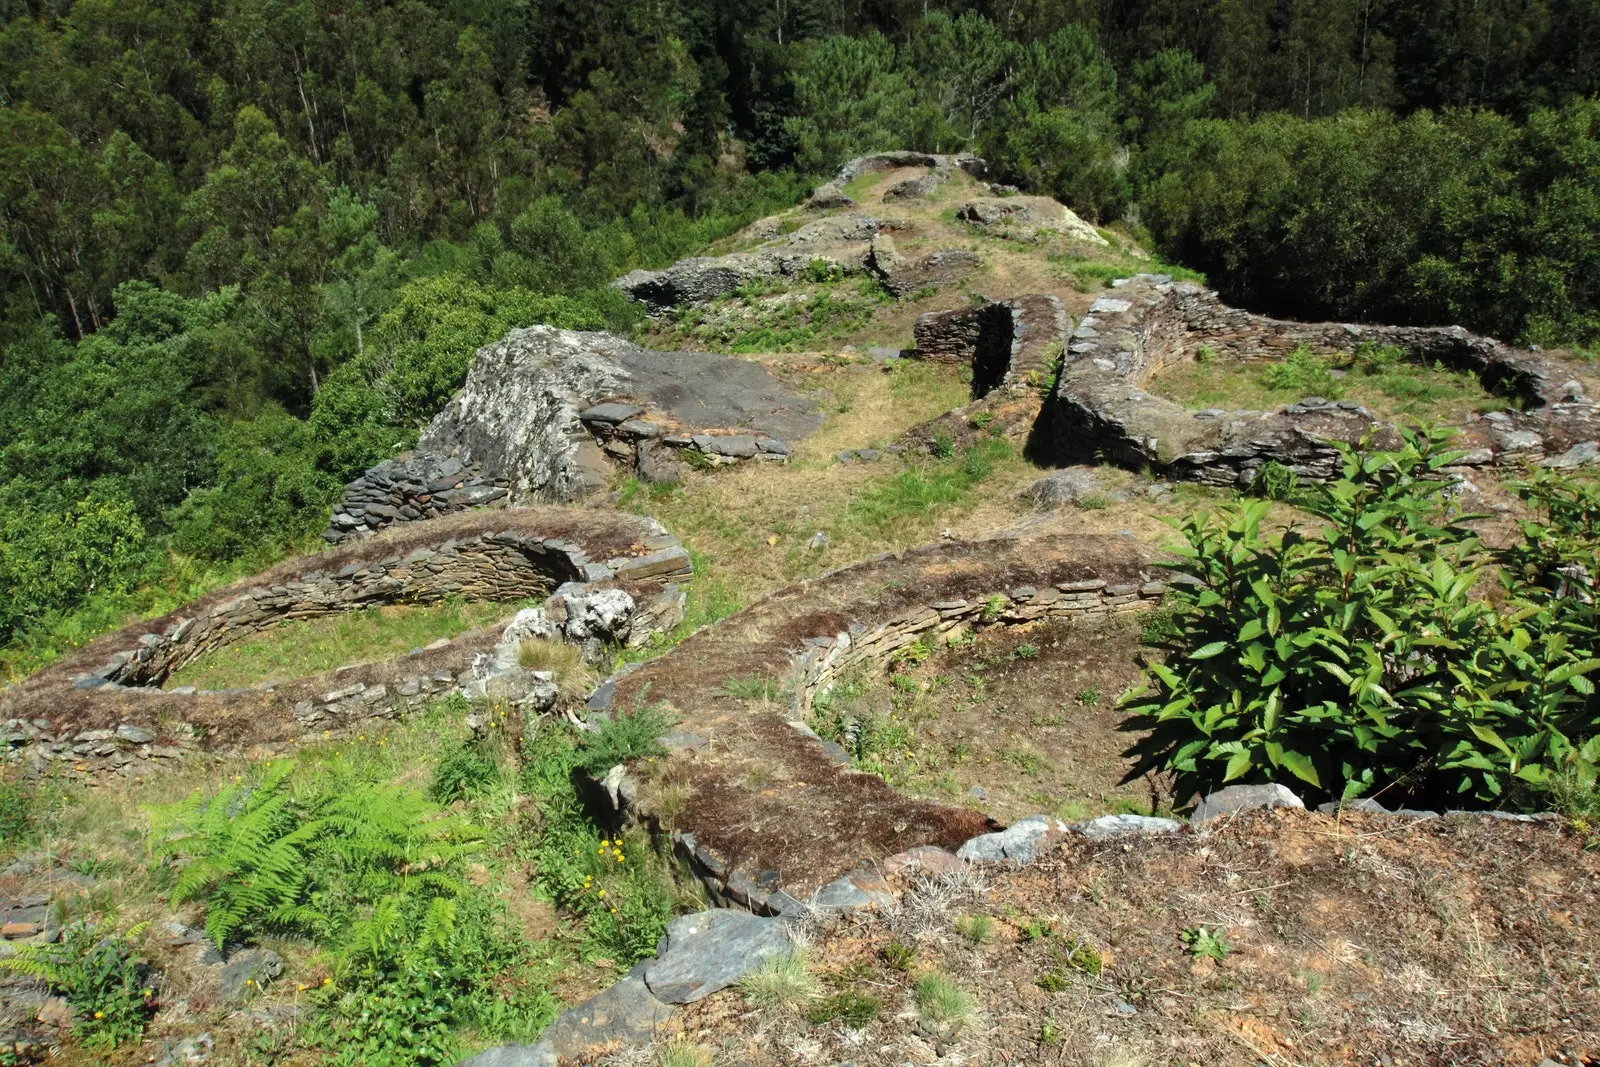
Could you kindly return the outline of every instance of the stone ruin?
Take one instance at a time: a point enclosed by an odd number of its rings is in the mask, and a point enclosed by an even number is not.
[[[1275,411],[1188,410],[1146,391],[1149,380],[1164,368],[1195,357],[1204,345],[1217,360],[1258,361],[1282,359],[1302,344],[1318,355],[1353,352],[1361,344],[1399,347],[1410,358],[1474,373],[1487,390],[1515,398],[1525,410],[1487,413],[1460,426],[1456,446],[1467,452],[1459,462],[1465,467],[1538,461],[1566,463],[1591,454],[1600,431],[1600,414],[1577,383],[1538,354],[1460,329],[1289,322],[1226,307],[1214,291],[1159,275],[1140,275],[1113,283],[1117,292],[1098,298],[1070,336],[1057,383],[1044,412],[1042,455],[1059,464],[1105,459],[1136,469],[1149,468],[1173,478],[1246,488],[1264,463],[1274,460],[1306,478],[1324,479],[1335,475],[1339,458],[1333,442],[1353,443],[1388,429],[1357,403],[1308,397]]]
[[[516,670],[514,644],[529,634],[578,644],[594,660],[607,644],[636,647],[681,621],[684,597],[677,583],[691,575],[688,551],[655,521],[612,512],[535,508],[469,513],[394,531],[322,554],[288,562],[256,577],[209,594],[161,618],[138,622],[106,636],[0,694],[5,746],[0,755],[33,773],[142,775],[194,751],[203,739],[211,750],[287,743],[302,735],[319,740],[370,719],[393,719],[451,691],[502,697],[514,703],[555,697],[543,680]],[[544,604],[519,615],[505,633],[500,626],[440,642],[389,661],[347,667],[321,675],[230,690],[162,689],[172,673],[198,657],[291,620],[323,617],[379,604],[436,602],[448,597],[499,602],[544,596]]]
[[[928,197],[950,181],[958,169],[981,181],[987,174],[987,165],[984,160],[969,153],[942,155],[908,151],[889,151],[858,157],[845,163],[832,179],[817,188],[805,203],[808,210],[825,210],[854,207],[856,202],[843,191],[849,183],[866,174],[908,167],[929,167],[928,175],[899,183],[884,192],[883,199],[887,201]]]
[[[1113,291],[1096,299],[1069,336],[1059,301],[1036,295],[921,316],[915,326],[916,358],[971,365],[974,402],[907,433],[908,439],[925,446],[937,438],[958,441],[976,416],[1006,417],[1008,431],[1027,423],[1029,457],[1053,466],[1105,461],[1175,479],[1246,488],[1268,460],[1279,462],[1304,478],[1325,479],[1336,475],[1339,455],[1334,443],[1354,444],[1371,435],[1381,443],[1396,441],[1394,429],[1357,403],[1309,396],[1275,411],[1188,410],[1147,390],[1153,376],[1206,350],[1212,359],[1242,362],[1281,361],[1302,344],[1317,356],[1350,353],[1365,344],[1399,347],[1409,358],[1474,373],[1487,391],[1513,398],[1522,410],[1488,412],[1457,427],[1460,468],[1533,463],[1568,467],[1600,458],[1600,409],[1584,395],[1582,384],[1537,353],[1452,327],[1412,327],[1283,321],[1228,307],[1213,290],[1160,275],[1139,275],[1113,282]],[[1035,404],[1026,386],[1038,387],[1045,395]]]
[[[686,464],[705,467],[741,462],[786,462],[792,441],[811,432],[820,422],[811,404],[753,361],[704,353],[654,351],[610,335],[538,326],[517,330],[478,351],[463,387],[423,433],[414,452],[376,465],[348,486],[323,538],[335,543],[400,523],[425,519],[476,506],[571,502],[605,487],[613,470],[623,468],[650,482],[676,481]]]
[[[808,211],[849,209],[846,213],[819,217],[786,234],[775,217],[755,224],[747,234],[759,242],[752,250],[682,260],[662,270],[633,270],[612,284],[656,314],[707,303],[753,282],[775,278],[800,279],[817,263],[843,273],[865,273],[877,277],[894,296],[902,297],[921,289],[949,284],[971,275],[980,265],[977,255],[967,250],[941,249],[915,260],[899,255],[888,232],[906,226],[905,220],[886,214],[882,217],[855,211],[856,203],[842,192],[846,184],[863,174],[906,167],[929,167],[929,174],[899,183],[884,192],[883,203],[928,198],[953,178],[957,169],[981,179],[986,168],[983,160],[971,155],[948,156],[911,152],[887,152],[860,157],[845,164],[834,178],[817,189],[804,205]]]

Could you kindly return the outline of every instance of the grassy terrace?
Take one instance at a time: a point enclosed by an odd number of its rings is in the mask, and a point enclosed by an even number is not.
[[[326,618],[285,622],[249,640],[219,648],[187,664],[169,679],[168,687],[189,686],[205,689],[233,688],[272,680],[297,678],[350,664],[394,657],[442,638],[450,638],[509,617],[522,604],[470,603],[452,599],[441,604],[375,606]]]
[[[1237,363],[1203,357],[1159,372],[1149,384],[1150,391],[1191,409],[1268,410],[1311,396],[1356,401],[1384,419],[1406,418],[1427,422],[1458,422],[1466,415],[1511,407],[1512,400],[1487,393],[1473,374],[1401,360],[1399,350],[1379,348],[1340,357],[1320,357],[1299,349],[1283,361],[1272,363]]]

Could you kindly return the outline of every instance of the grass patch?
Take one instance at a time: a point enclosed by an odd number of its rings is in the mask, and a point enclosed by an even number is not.
[[[830,996],[816,1003],[806,1014],[807,1021],[815,1025],[838,1022],[852,1029],[862,1029],[876,1020],[881,1011],[882,1004],[878,998],[853,990],[845,990]]]
[[[799,1013],[820,996],[821,988],[818,979],[807,970],[807,962],[804,953],[797,951],[790,954],[766,959],[758,969],[745,976],[740,982],[740,991],[751,1004],[762,1010]]]
[[[545,638],[528,638],[518,646],[518,665],[527,670],[549,672],[561,691],[569,697],[581,697],[599,680],[597,672],[583,660],[581,647],[568,642]]]
[[[958,1030],[970,1023],[976,1011],[976,1005],[971,996],[963,990],[948,976],[936,969],[918,976],[914,985],[914,999],[919,1015],[926,1024],[953,1031]]]
[[[214,650],[189,663],[170,677],[168,686],[194,686],[205,690],[245,686],[270,680],[296,678],[333,669],[346,664],[385,659],[506,619],[521,605],[451,600],[438,604],[370,607],[325,618],[284,622],[248,639]]]
[[[1387,418],[1407,417],[1421,421],[1456,421],[1468,412],[1480,413],[1514,406],[1512,399],[1489,394],[1474,374],[1408,361],[1397,348],[1368,346],[1352,354],[1322,358],[1301,347],[1279,362],[1265,364],[1239,363],[1208,359],[1171,367],[1158,374],[1151,384],[1152,391],[1189,409],[1268,410],[1311,396],[1354,401]]]
[[[976,914],[958,917],[954,923],[955,930],[962,938],[974,945],[981,945],[989,941],[992,936],[993,928],[992,920],[988,915]]]

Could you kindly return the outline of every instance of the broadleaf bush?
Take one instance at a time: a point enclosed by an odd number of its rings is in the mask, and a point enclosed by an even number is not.
[[[1253,500],[1180,520],[1172,628],[1155,640],[1148,688],[1128,698],[1129,730],[1148,731],[1128,752],[1138,758],[1131,777],[1160,769],[1173,773],[1180,797],[1202,794],[1229,783],[1282,782],[1315,799],[1381,796],[1391,803],[1548,807],[1553,785],[1592,791],[1600,759],[1600,711],[1589,676],[1596,668],[1593,523],[1600,495],[1552,475],[1535,479],[1522,490],[1544,513],[1517,548],[1496,552],[1483,545],[1457,507],[1456,481],[1445,469],[1461,456],[1446,449],[1446,431],[1406,430],[1399,449],[1343,448],[1341,476],[1322,485],[1285,484],[1280,495],[1325,524],[1320,531],[1268,528],[1273,502]]]

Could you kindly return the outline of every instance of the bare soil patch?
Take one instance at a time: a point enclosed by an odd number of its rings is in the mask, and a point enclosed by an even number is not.
[[[922,648],[889,668],[860,672],[838,687],[813,715],[812,725],[829,738],[849,743],[858,767],[877,773],[907,794],[968,806],[1006,824],[1040,811],[1075,820],[1115,811],[1151,812],[1171,806],[1162,782],[1123,782],[1132,762],[1120,755],[1135,738],[1120,729],[1126,716],[1117,708],[1118,695],[1142,684],[1138,659],[1140,618],[1128,617],[1086,626],[1053,621],[963,635],[923,656]]]
[[[1586,1063],[1600,1055],[1600,989],[1595,974],[1600,903],[1600,852],[1557,824],[1513,824],[1469,815],[1432,820],[1279,811],[1244,815],[1201,835],[1190,832],[1132,841],[1069,842],[1033,867],[1014,872],[992,869],[993,887],[968,895],[935,886],[912,892],[895,916],[840,924],[819,932],[808,953],[828,992],[844,989],[877,1002],[872,1020],[857,1028],[753,1009],[735,992],[712,998],[688,1011],[681,1024],[689,1039],[717,1051],[719,1063],[821,1065],[848,1058],[861,1065],[950,1062],[1082,1065],[1440,1065]],[[943,1033],[918,1018],[913,990],[917,977],[938,968],[974,999],[978,1011],[958,1033]],[[957,932],[955,923],[972,915],[988,916],[989,935],[979,944]],[[895,939],[916,952],[903,970],[891,966],[884,955]]]

